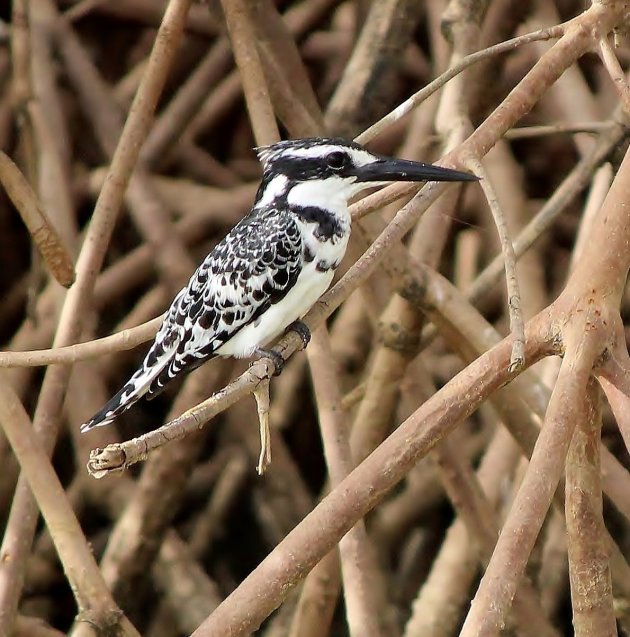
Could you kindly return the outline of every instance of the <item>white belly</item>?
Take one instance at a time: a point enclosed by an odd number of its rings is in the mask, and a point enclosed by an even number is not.
[[[293,322],[303,317],[329,287],[334,277],[335,270],[345,254],[350,233],[348,217],[347,224],[348,231],[344,236],[325,241],[319,239],[314,235],[315,225],[299,222],[303,233],[304,251],[314,255],[311,261],[305,262],[296,282],[283,299],[273,305],[255,321],[240,330],[228,341],[215,351],[220,356],[250,357],[258,347],[263,347],[275,339]],[[326,271],[319,271],[317,265],[325,264]]]
[[[305,266],[293,287],[282,300],[272,306],[254,322],[244,327],[233,337],[216,351],[221,356],[247,357],[251,356],[256,348],[264,346],[281,334],[288,325],[304,316],[331,284],[334,274],[332,269],[326,272],[320,272],[316,270],[316,260]]]

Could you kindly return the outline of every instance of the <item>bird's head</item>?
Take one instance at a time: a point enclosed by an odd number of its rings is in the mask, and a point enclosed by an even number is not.
[[[284,141],[255,149],[263,166],[263,182],[259,196],[271,198],[285,192],[290,204],[305,205],[315,205],[319,202],[342,200],[346,201],[362,190],[394,181],[474,181],[478,178],[471,174],[419,162],[392,158],[374,154],[356,143],[339,138],[307,138]]]

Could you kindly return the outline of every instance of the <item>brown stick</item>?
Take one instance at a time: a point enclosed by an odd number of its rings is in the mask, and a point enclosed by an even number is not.
[[[156,40],[148,71],[136,97],[111,164],[109,176],[98,200],[76,266],[76,281],[66,296],[54,342],[55,347],[72,344],[80,338],[84,322],[89,312],[91,294],[96,277],[101,267],[122,200],[125,185],[128,181],[136,161],[141,143],[146,134],[180,36],[182,32],[189,0],[171,0]],[[36,506],[23,479],[19,484],[1,551],[9,552],[14,558],[4,563],[0,576],[0,605],[4,611],[0,616],[0,633],[9,633],[17,608],[25,564],[36,522]],[[57,366],[49,369],[44,379],[34,419],[34,427],[40,437],[44,449],[50,454],[56,438],[60,422],[59,416],[69,376],[69,368]]]
[[[537,441],[527,473],[464,626],[462,637],[496,635],[504,619],[517,583],[526,563],[559,479],[576,419],[583,413],[586,388],[595,361],[614,341],[610,326],[614,326],[630,262],[630,233],[628,220],[630,213],[626,205],[630,192],[630,154],[627,154],[593,227],[591,242],[585,252],[595,251],[599,257],[591,260],[586,253],[576,268],[559,300],[552,306],[551,311],[564,317],[562,333],[566,346],[566,353],[547,413],[546,422]],[[605,244],[609,247],[604,254],[600,254],[600,246]],[[597,269],[592,269],[592,263],[597,263]]]
[[[67,576],[73,589],[81,617],[103,631],[114,626],[130,637],[140,636],[116,605],[106,585],[61,484],[47,456],[35,437],[31,423],[22,405],[8,383],[4,380],[0,384],[0,420],[5,433],[9,440],[44,517]]]
[[[410,417],[309,514],[240,585],[194,633],[194,637],[222,636],[226,634],[243,635],[254,630],[271,611],[279,605],[287,591],[287,586],[295,585],[317,561],[331,549],[341,536],[395,484],[415,462],[476,408],[490,393],[510,378],[507,368],[510,355],[510,341],[503,341],[455,377]],[[548,352],[546,317],[542,314],[527,330],[527,360],[530,365]],[[256,604],[246,603],[255,592]],[[460,400],[465,395],[467,400]]]
[[[561,37],[565,31],[565,25],[559,25],[552,28],[544,29],[509,40],[480,51],[475,52],[465,57],[458,63],[449,68],[446,72],[409,98],[390,113],[368,128],[357,137],[356,141],[363,144],[367,143],[387,128],[420,104],[454,77],[477,62],[492,56],[507,52],[530,42]]]
[[[264,74],[257,48],[255,31],[251,21],[251,17],[247,3],[242,0],[221,0],[236,62],[240,72],[252,127],[257,144],[261,146],[270,144],[279,140],[280,136],[270,99]]]
[[[33,242],[40,252],[51,273],[59,283],[65,287],[70,287],[74,280],[74,265],[67,250],[39,202],[35,193],[24,176],[13,162],[4,152],[0,151],[0,182],[18,210],[31,235]]]
[[[570,342],[548,408],[545,424],[542,429],[531,457],[529,467],[504,526],[461,633],[462,637],[488,637],[498,635],[504,624],[509,607],[543,521],[551,502],[562,472],[571,437],[577,420],[583,412],[585,391],[592,365],[602,346],[598,339],[577,336],[584,328],[584,322],[575,326],[574,341]]]
[[[364,521],[360,520],[341,540],[339,546],[347,621],[350,634],[356,636],[376,637],[396,634],[395,624],[388,617],[383,574],[378,567],[375,550],[367,534]],[[308,356],[316,394],[321,432],[331,485],[334,489],[354,467],[347,428],[340,404],[339,378],[334,363],[334,356],[326,328],[322,327],[315,331],[308,352]]]
[[[616,637],[617,633],[615,617],[613,610],[612,585],[608,560],[608,547],[604,531],[604,523],[602,514],[601,477],[599,453],[601,422],[601,396],[595,381],[591,380],[588,385],[584,412],[579,419],[568,453],[566,472],[566,499],[565,503],[573,620],[576,637]]]

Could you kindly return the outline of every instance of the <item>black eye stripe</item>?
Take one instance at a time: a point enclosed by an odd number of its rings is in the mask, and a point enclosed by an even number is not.
[[[315,158],[279,157],[273,161],[272,165],[274,174],[283,174],[291,180],[305,180],[323,178],[334,175],[338,175],[343,169],[348,168],[350,163],[347,159],[347,155],[343,153],[346,158],[343,166],[339,169],[333,169],[328,164],[328,159],[331,155]]]

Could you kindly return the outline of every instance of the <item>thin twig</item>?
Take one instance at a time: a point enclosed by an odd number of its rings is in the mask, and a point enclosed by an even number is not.
[[[477,62],[499,54],[513,50],[518,47],[535,41],[547,40],[560,37],[565,31],[566,25],[558,25],[517,37],[476,52],[466,56],[433,81],[398,106],[390,113],[361,133],[355,140],[360,143],[366,144],[383,131],[415,108],[454,77]]]
[[[604,133],[592,153],[580,160],[576,166],[560,185],[551,197],[514,240],[513,245],[516,258],[524,254],[549,227],[554,220],[591,180],[594,168],[599,165],[624,136],[624,126],[617,125]],[[480,299],[500,277],[505,270],[502,255],[497,255],[481,272],[467,291],[465,295],[473,302]]]
[[[628,84],[626,76],[623,71],[608,39],[605,37],[601,39],[599,44],[600,56],[604,66],[610,76],[619,95],[626,114],[630,116],[630,87]]]
[[[269,426],[269,408],[270,402],[269,387],[270,383],[269,379],[264,379],[253,389],[253,394],[256,402],[260,431],[260,439],[261,447],[260,454],[257,465],[257,474],[262,475],[271,462],[271,438]]]
[[[87,360],[115,352],[130,350],[153,338],[162,321],[162,315],[139,326],[115,333],[109,336],[81,343],[51,349],[22,352],[0,352],[0,367],[28,367],[50,365],[58,363],[69,364]]]
[[[561,134],[566,134],[587,133],[598,134],[606,131],[615,125],[613,122],[586,122],[577,124],[564,123],[552,124],[548,125],[526,126],[514,128],[507,132],[504,137],[510,140],[527,139],[537,137]]]
[[[466,160],[466,164],[480,179],[480,184],[484,193],[496,225],[502,250],[507,283],[508,307],[510,322],[510,329],[514,340],[510,366],[511,370],[518,370],[524,363],[524,323],[521,308],[521,300],[516,272],[516,260],[513,243],[510,238],[505,217],[488,176],[480,160],[473,158]]]

